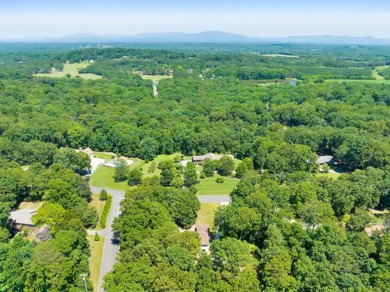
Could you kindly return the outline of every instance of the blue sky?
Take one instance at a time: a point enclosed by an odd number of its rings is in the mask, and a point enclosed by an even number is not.
[[[163,32],[172,31],[195,32],[211,30],[217,30],[254,36],[322,35],[326,34],[339,35],[369,35],[379,37],[390,38],[390,1],[333,0],[321,1],[298,0],[266,1],[243,0],[239,1],[204,0],[160,1],[154,0],[142,1],[108,0],[104,1],[80,0],[14,0],[10,1],[0,0],[0,38],[12,38],[58,36],[79,33],[112,34],[133,34],[147,32]]]

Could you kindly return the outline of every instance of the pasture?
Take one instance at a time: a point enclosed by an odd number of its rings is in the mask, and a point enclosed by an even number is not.
[[[91,64],[88,62],[84,62],[80,63],[76,63],[68,64],[69,63],[64,64],[64,67],[62,71],[59,71],[54,68],[52,68],[52,72],[50,73],[44,73],[34,74],[34,76],[38,77],[42,77],[59,78],[66,77],[69,73],[72,78],[73,78],[77,76],[86,79],[92,80],[101,79],[102,77],[98,75],[89,73],[79,73],[79,70],[87,67]]]

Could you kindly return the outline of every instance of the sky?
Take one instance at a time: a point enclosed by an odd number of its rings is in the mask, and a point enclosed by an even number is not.
[[[80,33],[128,35],[141,33],[168,32],[188,32],[221,31],[259,37],[299,36],[304,35],[336,35],[371,36],[390,39],[390,1],[386,0],[353,0],[328,0],[324,1],[308,0],[257,1],[253,0],[196,0],[167,0],[163,1],[153,0],[144,1],[104,0],[0,0],[0,39],[11,39],[53,37]]]

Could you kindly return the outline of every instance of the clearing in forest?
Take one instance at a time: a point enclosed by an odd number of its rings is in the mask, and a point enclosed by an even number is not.
[[[86,62],[67,64],[69,63],[64,64],[64,67],[62,71],[59,71],[54,68],[52,68],[52,72],[50,73],[44,73],[34,74],[34,76],[41,77],[59,78],[66,77],[68,73],[72,77],[74,77],[78,76],[84,79],[90,79],[92,80],[101,79],[102,77],[98,75],[89,73],[79,73],[79,70],[87,67],[91,64],[90,63],[85,61]]]

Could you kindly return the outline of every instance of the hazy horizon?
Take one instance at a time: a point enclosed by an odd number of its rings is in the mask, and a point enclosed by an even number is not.
[[[370,4],[365,1],[353,1],[347,0],[342,3],[332,0],[322,3],[314,3],[303,0],[298,0],[293,2],[285,0],[272,3],[260,3],[252,0],[234,1],[223,1],[217,0],[210,3],[204,0],[196,1],[161,1],[151,0],[146,3],[120,0],[113,0],[108,2],[87,0],[81,1],[70,0],[65,2],[60,2],[45,0],[30,1],[26,0],[18,0],[0,4],[0,38],[7,39],[58,37],[71,34],[86,33],[101,35],[111,34],[118,35],[130,35],[142,33],[179,32],[185,32],[192,33],[206,31],[221,31],[255,37],[271,37],[315,35],[329,35],[370,36],[380,38],[390,38],[390,3],[382,0]]]

